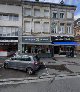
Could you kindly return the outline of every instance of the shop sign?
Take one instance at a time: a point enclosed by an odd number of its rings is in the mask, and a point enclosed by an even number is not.
[[[50,37],[22,37],[22,42],[27,43],[25,42],[30,43],[50,43]]]
[[[18,42],[18,40],[0,40],[0,42]]]
[[[68,37],[64,36],[62,37],[58,36],[56,37],[51,37],[51,41],[56,41],[54,42],[59,41],[74,41],[74,37]]]

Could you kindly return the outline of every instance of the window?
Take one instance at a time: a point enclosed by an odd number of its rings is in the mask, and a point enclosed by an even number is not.
[[[19,28],[15,27],[0,27],[0,36],[18,36],[18,32]]]
[[[39,17],[40,15],[40,9],[34,9],[34,16]]]
[[[3,27],[3,36],[6,36],[7,34],[7,32],[6,27]]]
[[[56,11],[54,12],[53,13],[53,18],[57,18],[57,11]]]
[[[11,36],[11,27],[7,27],[6,29],[7,31],[7,36]]]
[[[78,21],[77,24],[80,25],[80,21]]]
[[[18,21],[19,19],[18,15],[13,15],[13,21]]]
[[[7,14],[3,14],[2,19],[5,20],[9,20],[9,16]]]
[[[71,26],[71,24],[67,24],[67,33],[70,34],[72,33]]]
[[[31,32],[31,22],[30,21],[26,21],[24,25],[24,28],[25,32]]]
[[[65,33],[65,28],[64,23],[60,23],[60,29],[59,33]]]
[[[45,17],[49,17],[49,10],[44,10],[44,15]]]
[[[52,27],[51,30],[52,28],[52,33],[57,33],[57,23],[52,23]]]
[[[49,32],[49,22],[44,22],[44,23],[43,30],[44,28],[43,32]]]
[[[40,32],[41,30],[40,22],[34,22],[34,31],[36,32]]]
[[[18,35],[19,28],[15,28],[15,36],[19,36]]]
[[[3,32],[3,28],[1,26],[0,28],[0,36],[2,36]]]
[[[27,16],[31,16],[31,9],[30,8],[26,8],[25,10],[24,8],[24,15]]]
[[[31,58],[29,57],[27,58],[21,58],[21,61],[31,61]]]
[[[15,27],[14,27],[10,30],[12,31],[11,35],[14,36],[15,36]]]
[[[12,15],[9,16],[9,21],[12,21],[13,19]]]
[[[72,18],[72,12],[67,12],[67,18]]]
[[[0,20],[2,20],[2,14],[0,14]]]
[[[64,18],[64,13],[60,13],[60,18]]]

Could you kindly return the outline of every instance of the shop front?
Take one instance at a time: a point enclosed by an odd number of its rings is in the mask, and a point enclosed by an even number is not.
[[[54,54],[63,55],[74,57],[74,54],[75,46],[77,46],[77,42],[74,42],[74,38],[72,37],[62,37],[58,36],[60,37],[51,37],[52,43],[53,45],[54,43]]]
[[[37,53],[41,56],[39,57],[51,57],[51,44],[50,37],[23,37],[22,40],[22,49],[23,51],[21,52],[25,53],[30,54],[28,53],[33,54]]]
[[[18,49],[18,37],[13,37],[15,38],[11,37],[0,37],[0,56],[10,56],[14,54]]]

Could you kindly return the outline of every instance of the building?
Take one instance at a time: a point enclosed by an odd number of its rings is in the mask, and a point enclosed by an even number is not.
[[[74,20],[74,14],[76,7],[77,6],[69,5],[65,5],[64,2],[62,2],[59,4],[44,2],[28,1],[24,1],[23,4],[23,27],[22,38],[22,42],[19,49],[21,50],[22,47],[22,51],[24,54],[26,50],[28,53],[32,53],[36,52],[37,53],[40,48],[40,53],[43,55],[42,53],[46,53],[46,56],[51,56],[55,54],[59,54],[60,50],[65,53],[67,46],[70,47],[74,44],[74,33],[73,28],[74,24],[73,26]]]
[[[51,7],[51,36],[52,44],[54,44],[54,54],[66,54],[67,51],[71,49],[70,48],[74,47],[72,46],[75,45],[74,40],[74,29],[73,31],[74,25],[74,14],[76,7],[72,5],[65,5],[63,1],[61,1],[60,4],[53,4],[52,2]]]
[[[17,50],[18,50],[18,33],[20,29],[21,31],[22,25],[22,8],[19,3],[6,2],[8,1],[5,2],[5,0],[1,0],[3,1],[0,1],[0,56],[8,56],[12,54]]]
[[[79,43],[80,45],[80,18],[78,18],[78,19],[74,21],[74,29],[75,37],[75,41]],[[80,51],[80,46],[77,46],[76,49],[78,51]]]
[[[22,46],[20,49],[21,50],[22,47],[22,53],[23,52],[24,54],[27,50],[27,53],[36,53],[41,52],[39,53],[44,53],[49,56],[50,55],[51,57],[50,50],[51,41],[50,38],[51,33],[50,30],[50,5],[49,3],[37,2],[29,1],[25,1],[27,2],[23,2],[23,25],[22,40]]]
[[[65,52],[67,46],[71,47],[74,43],[74,35],[73,26],[74,18],[74,14],[76,7],[77,6],[69,5],[65,5],[63,1],[63,0],[58,4],[46,2],[34,1],[33,1],[15,0],[1,0],[0,3],[0,50],[2,54],[2,51],[10,52],[13,51],[17,51],[17,50],[21,53],[39,53],[44,57],[50,57],[54,55],[55,54],[59,54],[60,51]],[[7,54],[6,55],[7,57]]]

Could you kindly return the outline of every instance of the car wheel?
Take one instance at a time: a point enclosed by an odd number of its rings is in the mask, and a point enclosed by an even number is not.
[[[4,65],[5,70],[6,69],[8,68],[8,64],[6,62]]]
[[[33,74],[33,72],[32,68],[28,68],[27,71],[29,75]]]

